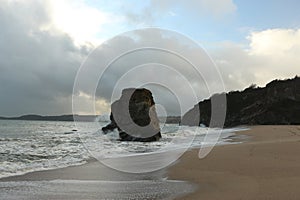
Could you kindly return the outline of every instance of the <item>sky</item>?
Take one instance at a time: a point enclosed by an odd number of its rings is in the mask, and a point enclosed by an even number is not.
[[[25,114],[57,115],[72,113],[72,98],[75,79],[78,71],[84,62],[95,49],[109,41],[110,48],[102,51],[103,60],[110,57],[121,47],[134,48],[142,44],[150,43],[171,46],[179,51],[183,50],[182,43],[173,38],[165,39],[162,34],[151,34],[143,33],[139,34],[140,40],[136,40],[129,37],[114,37],[125,32],[143,28],[155,27],[174,31],[186,36],[201,45],[217,66],[224,84],[224,91],[242,90],[253,83],[262,86],[274,79],[280,79],[291,78],[300,74],[300,14],[298,10],[300,2],[296,0],[266,0],[262,1],[226,0],[191,0],[187,1],[179,0],[116,0],[112,1],[92,0],[0,0],[0,101],[0,116],[17,116]],[[105,83],[98,87],[95,98],[92,92],[84,91],[77,91],[79,108],[75,112],[81,114],[105,114],[110,112],[111,97],[114,84],[124,73],[125,66],[141,63],[148,58],[161,62],[167,60],[174,65],[180,63],[175,58],[166,56],[162,58],[151,51],[147,55],[139,54],[138,59],[130,57],[121,64],[116,63],[104,78]],[[162,73],[158,76],[154,68],[148,67],[141,74],[146,72],[147,76],[139,76],[139,84],[148,77],[161,77],[174,88],[185,103],[183,107],[184,112],[197,102],[211,95],[192,78],[191,84],[196,84],[197,93],[201,93],[194,102],[179,81],[174,81],[174,76]],[[169,114],[177,114],[178,102],[174,100],[174,94],[161,87],[156,87],[154,96],[157,102],[164,106]],[[187,74],[193,74],[183,63],[180,69]],[[207,84],[214,85],[214,76],[207,77]],[[185,51],[192,57],[197,57],[197,51]],[[96,108],[94,113],[89,110],[86,105],[92,105]],[[88,83],[93,79],[87,75],[83,80]],[[131,82],[126,80],[123,85],[130,86]]]

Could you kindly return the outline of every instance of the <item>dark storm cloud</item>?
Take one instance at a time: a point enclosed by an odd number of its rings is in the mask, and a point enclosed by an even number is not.
[[[1,95],[0,102],[0,115],[17,115],[27,113],[47,114],[66,113],[71,113],[71,104],[70,97],[72,93],[73,82],[76,72],[80,65],[82,59],[86,54],[83,49],[75,46],[71,38],[67,35],[58,31],[43,30],[43,27],[50,23],[50,17],[47,8],[46,1],[26,1],[26,3],[19,1],[5,1],[0,3],[0,25],[1,29],[0,34],[0,91]]]

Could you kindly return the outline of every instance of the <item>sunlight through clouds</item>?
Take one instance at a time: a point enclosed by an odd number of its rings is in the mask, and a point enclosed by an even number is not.
[[[106,24],[119,22],[122,19],[107,12],[101,11],[99,9],[88,6],[84,1],[58,0],[50,1],[51,8],[53,21],[53,25],[64,32],[68,34],[75,40],[76,44],[93,43],[91,44],[97,45],[103,42],[104,38],[99,38],[98,34],[102,31],[104,25]]]

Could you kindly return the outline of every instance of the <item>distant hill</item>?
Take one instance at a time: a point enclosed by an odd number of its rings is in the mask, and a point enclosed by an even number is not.
[[[275,80],[267,84],[266,87],[261,88],[251,84],[251,86],[242,91],[235,91],[226,93],[227,101],[227,110],[225,122],[225,127],[229,127],[241,125],[300,125],[300,78],[296,76],[294,79],[279,80]],[[197,104],[182,117],[182,125],[196,125],[203,124],[207,126],[210,124],[211,112],[211,98],[206,100],[202,101]],[[214,94],[213,98],[219,96]],[[200,118],[199,115],[199,108],[200,110]]]
[[[0,117],[0,120],[24,120],[43,121],[74,121],[74,117],[76,120],[77,121],[88,122],[99,121],[104,122],[109,121],[109,115],[102,115],[98,116],[92,115],[74,115],[74,116],[70,114],[70,115],[51,116],[31,115],[25,115],[18,117]],[[181,117],[177,116],[170,116],[168,117],[159,117],[160,121],[164,121],[169,124],[178,124],[180,121]]]
[[[68,115],[54,116],[50,116],[32,115],[22,115],[24,116],[16,117],[0,117],[0,119],[5,120],[26,120],[43,121],[74,121],[74,118],[78,121],[90,122],[95,121],[98,116],[90,115]]]

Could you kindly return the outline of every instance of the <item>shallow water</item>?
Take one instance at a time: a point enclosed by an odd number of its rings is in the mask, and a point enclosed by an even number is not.
[[[224,144],[228,143],[228,137],[234,133],[235,129],[222,130],[221,137],[216,139],[218,130],[211,129],[210,136],[206,138],[207,128],[185,127],[180,127],[177,125],[162,125],[162,139],[158,142],[149,143],[133,142],[119,142],[117,131],[110,134],[104,135],[98,130],[108,122],[100,122],[94,123],[82,122],[75,125],[74,122],[57,122],[35,121],[10,121],[0,120],[0,178],[10,176],[36,171],[54,169],[83,164],[95,156],[100,159],[114,158],[133,156],[146,156],[157,159],[164,155],[169,156],[166,152],[178,151],[184,148],[190,148],[213,145],[216,140],[218,144]],[[115,163],[114,159],[110,161]]]

